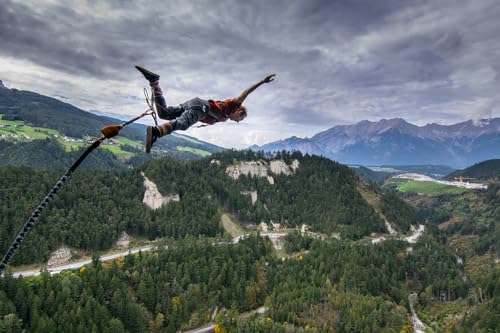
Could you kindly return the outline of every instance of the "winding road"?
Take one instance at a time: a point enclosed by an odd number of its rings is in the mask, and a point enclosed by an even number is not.
[[[155,248],[155,246],[148,245],[142,247],[132,248],[121,252],[108,255],[104,255],[100,257],[100,261],[110,261],[126,255],[130,253],[133,253],[149,251]],[[92,262],[91,258],[85,260],[79,261],[59,266],[48,268],[48,272],[52,275],[57,274],[68,269],[77,269]],[[285,232],[262,232],[261,236],[270,238],[276,248],[277,246],[277,241],[288,234]],[[414,230],[412,235],[404,238],[404,240],[410,243],[415,243],[419,237],[423,234],[425,227],[421,225]],[[13,276],[17,277],[21,276],[25,277],[36,276],[40,274],[40,269],[13,272]],[[235,244],[251,235],[249,234],[244,234],[233,238],[231,242]],[[383,236],[372,240],[372,243],[378,243],[386,238]]]
[[[184,333],[205,333],[214,332],[215,326],[215,324],[211,323],[205,326],[194,329],[192,330],[182,332]]]
[[[100,259],[102,261],[110,261],[126,255],[130,253],[137,253],[141,251],[143,252],[152,250],[154,247],[149,245],[141,247],[134,248],[121,252],[113,254],[101,256]],[[60,273],[64,270],[71,269],[76,269],[81,267],[92,262],[92,259],[88,259],[86,260],[79,261],[64,265],[48,268],[48,272],[52,275]],[[25,271],[21,271],[15,272],[13,274],[14,277],[24,276],[22,277],[36,276],[40,275],[40,270],[29,270]]]
[[[424,323],[420,320],[416,313],[414,306],[414,303],[418,297],[416,293],[410,293],[408,297],[410,308],[412,315],[412,322],[413,328],[415,333],[424,333],[425,331],[425,327]]]

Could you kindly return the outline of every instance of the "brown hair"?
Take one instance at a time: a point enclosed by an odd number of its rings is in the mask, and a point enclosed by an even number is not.
[[[246,118],[247,116],[247,108],[245,106],[241,105],[238,109],[239,113],[240,113],[242,118]]]

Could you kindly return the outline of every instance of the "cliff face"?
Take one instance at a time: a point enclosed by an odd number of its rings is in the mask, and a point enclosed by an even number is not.
[[[243,175],[259,177],[267,177],[270,184],[274,184],[274,179],[272,178],[272,174],[278,175],[281,174],[288,175],[292,175],[299,167],[299,160],[294,160],[289,166],[282,160],[273,160],[269,162],[259,160],[257,161],[242,161],[237,164],[228,166],[226,169],[226,174],[235,180],[239,178],[240,175]]]
[[[62,246],[51,254],[47,264],[48,267],[51,267],[58,266],[66,264],[72,259],[73,255],[72,251],[69,247],[62,245]]]
[[[145,193],[144,194],[143,203],[151,209],[155,210],[167,204],[172,201],[176,202],[180,201],[179,194],[174,194],[163,196],[159,191],[155,183],[150,180],[142,173],[142,175],[144,178]]]

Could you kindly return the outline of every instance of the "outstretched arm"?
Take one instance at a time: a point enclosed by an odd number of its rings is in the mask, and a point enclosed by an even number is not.
[[[251,93],[260,86],[265,83],[268,83],[274,80],[276,74],[272,74],[267,76],[262,80],[256,83],[249,87],[241,93],[241,95],[236,98],[236,101],[240,104],[242,104],[249,94]]]

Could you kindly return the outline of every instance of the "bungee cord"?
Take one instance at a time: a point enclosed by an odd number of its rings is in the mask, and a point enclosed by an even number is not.
[[[71,177],[71,176],[90,153],[94,150],[99,147],[102,142],[115,136],[126,126],[150,114],[157,126],[157,117],[154,100],[154,91],[151,92],[151,100],[148,96],[147,90],[145,87],[144,92],[145,98],[148,109],[141,114],[119,125],[109,125],[100,129],[102,135],[94,141],[70,167],[56,183],[32,213],[23,226],[10,246],[5,253],[0,263],[0,276],[3,275],[4,270],[11,260],[30,231],[32,230],[39,218],[62,187]]]

